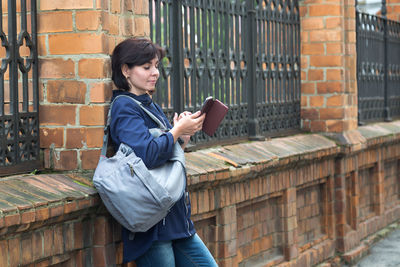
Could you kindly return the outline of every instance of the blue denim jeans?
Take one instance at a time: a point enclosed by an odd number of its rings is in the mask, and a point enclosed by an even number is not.
[[[213,267],[218,266],[213,257],[203,242],[196,233],[192,237],[169,241],[158,241],[154,242],[147,252],[136,260],[137,267],[169,267],[180,266],[184,267],[197,266],[209,266]]]

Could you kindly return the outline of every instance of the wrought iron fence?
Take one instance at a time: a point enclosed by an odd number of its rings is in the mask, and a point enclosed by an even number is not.
[[[212,0],[149,0],[151,39],[166,48],[166,57],[160,67],[161,75],[155,96],[155,100],[162,105],[167,114],[172,117],[173,111],[197,111],[206,97],[211,95],[229,105],[229,112],[215,135],[210,138],[199,132],[191,140],[197,145],[251,138],[258,138],[263,135],[277,134],[300,127],[300,20],[297,0],[276,1]]]
[[[357,51],[357,71],[358,93],[358,118],[359,124],[371,121],[377,121],[384,120],[388,121],[400,116],[400,23],[390,20],[385,17],[385,8],[383,8],[382,16],[368,14],[357,10],[356,17]]]
[[[23,0],[19,1],[9,0],[6,2],[0,0],[0,13],[3,17],[0,21],[0,37],[1,41],[0,52],[1,57],[0,78],[0,175],[30,171],[40,166],[40,160],[38,110],[38,70],[36,28],[36,0]]]

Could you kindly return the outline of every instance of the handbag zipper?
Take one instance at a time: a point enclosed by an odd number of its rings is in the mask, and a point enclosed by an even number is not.
[[[132,165],[128,163],[126,164],[128,165],[130,170],[131,176],[134,176],[134,170]]]

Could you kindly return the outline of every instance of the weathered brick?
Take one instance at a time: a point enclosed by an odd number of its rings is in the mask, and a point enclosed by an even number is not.
[[[107,30],[109,34],[116,35],[120,34],[119,33],[119,16],[114,14],[107,14],[109,15],[105,18],[109,18],[106,21],[106,26],[105,30]]]
[[[107,53],[108,49],[106,46],[107,43],[104,34],[88,33],[68,33],[64,34],[60,34],[50,35],[48,37],[49,50],[50,54],[54,55],[77,54]]]
[[[59,0],[41,0],[39,4],[39,9],[42,10],[50,10],[71,9],[89,9],[94,7],[93,4],[93,0],[75,0],[71,1]]]
[[[325,132],[327,130],[326,123],[325,121],[311,121],[311,123],[310,128],[311,132]]]
[[[343,83],[341,82],[320,82],[322,83],[317,83],[317,93],[320,94],[336,93],[340,93],[343,92]]]
[[[104,106],[82,106],[79,111],[80,117],[80,125],[93,126],[105,125],[107,113],[106,107]]]
[[[91,170],[95,169],[98,163],[100,155],[101,150],[84,150],[86,151],[81,151],[80,154],[81,159],[82,169],[87,170]]]
[[[121,3],[124,1],[118,0],[111,0],[110,3],[110,11],[113,13],[120,13],[121,11]]]
[[[341,69],[327,69],[326,72],[326,80],[329,81],[339,81],[343,80],[343,70]]]
[[[309,99],[309,103],[310,107],[322,107],[324,106],[324,102],[325,98],[324,96],[310,96]]]
[[[42,236],[43,232],[41,231],[37,231],[32,233],[32,255],[33,261],[37,261],[37,260],[42,258],[43,256],[43,238]]]
[[[343,108],[322,108],[319,110],[320,114],[320,119],[325,120],[339,119],[343,119],[344,117],[344,112]]]
[[[135,15],[147,15],[149,12],[149,2],[147,1],[134,1],[133,4],[133,10]]]
[[[140,36],[149,36],[150,32],[150,26],[149,19],[145,17],[136,17],[134,20],[134,31],[135,35]]]
[[[8,253],[9,265],[7,266],[19,266],[21,263],[21,249],[20,238],[17,236],[15,236],[15,237],[8,240]]]
[[[53,158],[54,162],[54,168],[57,170],[75,170],[77,167],[77,151],[73,151],[69,150],[71,151],[56,151],[54,152],[55,154]]]
[[[316,67],[337,67],[342,66],[342,56],[324,56],[317,55],[313,56],[310,56],[310,65]]]
[[[136,20],[132,17],[120,17],[119,20],[120,20],[119,24],[120,28],[120,31],[121,35],[126,36],[132,36],[135,32],[135,34],[137,33],[136,28],[134,32],[134,23]],[[138,30],[142,30],[143,33],[145,31],[141,29],[140,29]]]
[[[3,266],[8,266],[8,258],[9,254],[8,251],[8,247],[7,240],[1,240],[0,243],[0,265]]]
[[[41,125],[65,125],[69,124],[71,125],[75,125],[76,107],[71,105],[56,106],[54,105],[41,105],[39,111],[39,116]]]
[[[76,26],[77,30],[83,31],[88,30],[95,30],[99,29],[101,21],[101,12],[99,11],[89,10],[91,11],[77,11],[75,16]]]
[[[343,48],[343,44],[341,43],[327,43],[326,46],[326,51],[327,55],[342,55],[344,50]]]
[[[341,27],[341,18],[339,17],[327,17],[325,20],[326,24],[326,28],[328,29],[331,29]]]
[[[54,228],[53,248],[53,252],[55,255],[62,254],[64,251],[64,242],[62,225],[61,223],[60,225],[56,225]]]
[[[73,30],[72,13],[72,11],[57,11],[55,12],[42,12],[38,13],[38,33],[64,32],[71,31]],[[67,2],[69,1],[64,1]]]
[[[309,83],[302,83],[301,88],[301,93],[304,94],[315,94],[316,92],[316,83],[311,82]]]
[[[107,266],[106,259],[106,251],[104,246],[100,247],[93,247],[93,262],[94,266],[102,267],[106,267]]]
[[[314,81],[323,80],[324,78],[324,70],[320,69],[310,69],[308,72],[308,80]]]
[[[30,234],[28,235],[24,235],[22,239],[21,240],[21,245],[22,251],[21,249],[22,259],[22,264],[28,264],[32,262],[33,256],[33,252],[32,247],[33,249],[32,239],[32,235]]]
[[[47,101],[54,103],[72,103],[81,104],[85,103],[86,88],[86,84],[84,82],[76,81],[52,80],[54,81],[48,81],[47,90]]]
[[[324,55],[325,49],[325,44],[323,43],[302,43],[301,47],[302,53],[302,54],[307,55]]]
[[[323,29],[324,27],[324,18],[322,17],[307,17],[309,18],[304,18],[301,20],[301,24],[302,30],[310,30]]]
[[[75,77],[75,64],[71,59],[55,58],[43,58],[39,61],[40,69],[40,77],[43,78],[71,78]]]
[[[35,221],[36,217],[35,211],[31,211],[33,210],[29,211],[21,212],[21,224],[26,224],[31,223]]]
[[[86,142],[86,129],[84,128],[70,128],[66,130],[66,148],[70,149],[77,148],[82,148]]]
[[[112,227],[113,227],[111,220],[106,217],[102,216],[95,219],[94,224],[94,232],[93,239],[94,245],[103,246],[110,244],[113,242],[113,231]]]
[[[309,16],[313,17],[316,16],[337,16],[341,15],[341,6],[339,5],[328,5],[322,4],[318,5],[311,5],[308,7],[309,11]]]
[[[4,218],[4,222],[6,227],[13,226],[20,224],[21,218],[20,219],[20,214],[17,213],[17,214],[6,215]]]
[[[99,83],[94,83],[90,84],[89,89],[90,87],[90,102],[93,103],[104,103],[108,101],[110,101],[112,94],[112,83],[110,82],[101,82]]]
[[[315,30],[309,33],[310,41],[311,42],[333,42],[331,41],[337,42],[342,41],[343,37],[343,32],[340,30],[329,30],[323,29],[325,30]]]
[[[340,95],[336,95],[327,98],[326,106],[329,107],[336,107],[345,106],[347,104],[346,101],[346,96]]]
[[[37,221],[43,221],[48,219],[50,215],[49,210],[49,208],[43,208],[39,209],[36,209],[36,216],[35,216]]]
[[[48,48],[46,43],[47,37],[47,35],[40,35],[37,37],[38,41],[38,54],[42,56],[44,56],[48,55]]]
[[[58,148],[63,146],[64,144],[64,132],[63,128],[40,128],[40,144],[41,148],[49,148],[52,144],[53,146]]]
[[[79,61],[78,65],[78,69],[79,77],[82,78],[98,79],[103,78],[109,77],[111,72],[110,61],[109,59],[101,58],[87,58]]]

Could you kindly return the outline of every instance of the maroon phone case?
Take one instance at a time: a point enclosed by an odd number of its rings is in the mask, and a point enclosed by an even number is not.
[[[205,101],[201,110],[201,111],[206,113],[206,117],[203,123],[203,125],[202,129],[207,135],[212,136],[213,136],[216,130],[227,113],[228,111],[228,107],[217,99],[212,99],[212,97],[208,97]]]

